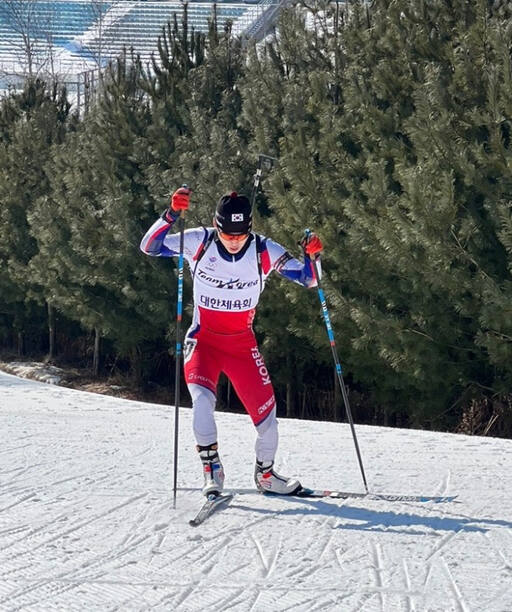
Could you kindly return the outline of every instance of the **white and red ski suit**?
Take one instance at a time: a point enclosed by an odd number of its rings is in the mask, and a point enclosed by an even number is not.
[[[278,243],[252,232],[241,250],[233,256],[225,249],[213,228],[193,228],[184,232],[184,255],[193,279],[193,321],[185,336],[184,347],[184,368],[186,381],[193,403],[193,428],[198,445],[206,446],[217,442],[217,430],[214,417],[217,381],[221,372],[226,374],[257,429],[256,456],[259,461],[273,461],[277,450],[278,440],[275,397],[269,374],[259,350],[252,326],[256,307],[268,276],[274,270],[286,278],[307,287],[316,287],[311,261],[306,254],[304,263],[294,258]],[[150,256],[171,257],[179,256],[179,234],[168,234],[172,224],[160,217],[143,237],[140,247],[143,252]]]

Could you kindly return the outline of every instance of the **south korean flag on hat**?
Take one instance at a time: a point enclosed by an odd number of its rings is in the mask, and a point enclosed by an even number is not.
[[[248,197],[232,192],[221,197],[217,205],[215,217],[217,228],[224,233],[234,235],[242,235],[250,232],[252,225],[252,213],[251,206]]]

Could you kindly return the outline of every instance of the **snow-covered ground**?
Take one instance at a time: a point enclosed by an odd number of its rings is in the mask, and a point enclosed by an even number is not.
[[[196,529],[187,524],[201,503],[201,470],[192,439],[190,409],[181,409],[179,489],[176,510],[172,504],[172,466],[173,408],[96,395],[0,374],[0,610],[74,610],[248,611],[443,611],[512,612],[512,441],[360,426],[357,431],[370,488],[373,492],[427,495],[458,495],[456,500],[445,504],[373,501],[368,499],[323,500],[266,497],[254,492],[252,481],[254,432],[246,416],[218,413],[219,441],[229,487],[237,492],[231,504]],[[301,477],[304,485],[362,491],[362,484],[349,428],[345,425],[281,419],[280,472]]]

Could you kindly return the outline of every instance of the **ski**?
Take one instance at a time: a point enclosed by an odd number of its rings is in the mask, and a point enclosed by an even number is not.
[[[381,494],[375,493],[363,493],[314,489],[303,487],[295,492],[293,496],[305,498],[331,498],[340,499],[361,498],[365,499],[395,502],[423,502],[446,503],[454,500],[457,496],[428,496],[406,495]]]
[[[192,526],[197,526],[201,524],[218,509],[225,506],[232,500],[234,494],[228,493],[221,494],[210,494],[205,501],[196,516],[188,522]]]

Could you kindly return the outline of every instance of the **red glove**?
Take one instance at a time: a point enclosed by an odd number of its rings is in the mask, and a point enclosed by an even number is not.
[[[305,253],[310,256],[315,255],[319,253],[323,250],[323,246],[321,241],[319,237],[315,234],[311,232],[301,241],[301,245]]]
[[[189,206],[189,200],[191,191],[187,186],[183,186],[174,192],[171,198],[170,206],[172,210],[176,212],[180,212],[183,210],[187,210]]]

